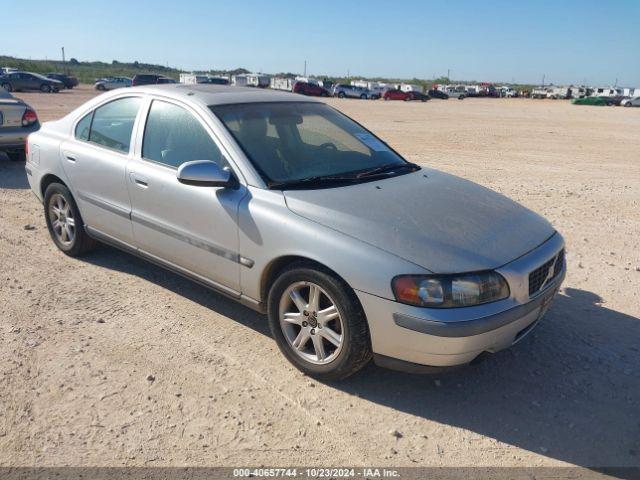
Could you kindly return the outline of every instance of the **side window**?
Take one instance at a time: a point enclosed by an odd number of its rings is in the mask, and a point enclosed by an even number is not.
[[[140,99],[132,97],[115,100],[96,109],[94,114],[90,132],[89,141],[124,153],[128,153],[130,146],[133,127],[138,111],[140,104]]]
[[[177,168],[183,163],[194,160],[208,160],[216,162],[220,167],[224,167],[222,154],[211,137],[198,120],[189,112],[183,108],[166,102],[155,100],[151,106],[145,127],[142,151],[143,158]]]
[[[75,131],[75,137],[80,140],[87,141],[89,140],[89,136],[91,123],[93,112],[86,115],[77,123]]]

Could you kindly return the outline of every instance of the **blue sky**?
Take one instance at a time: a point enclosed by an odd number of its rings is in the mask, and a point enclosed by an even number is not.
[[[60,46],[65,46],[67,55],[82,60],[135,61],[165,64],[186,69],[232,68],[243,67],[256,71],[275,72],[283,71],[302,72],[305,59],[311,74],[382,76],[430,78],[446,74],[449,68],[454,79],[539,83],[544,73],[547,82],[605,84],[640,86],[640,0],[618,0],[604,3],[600,0],[524,1],[424,1],[276,0],[206,1],[184,0],[92,0],[57,2],[32,0],[2,3],[2,17],[12,19],[1,28],[0,54],[31,58],[60,58]]]

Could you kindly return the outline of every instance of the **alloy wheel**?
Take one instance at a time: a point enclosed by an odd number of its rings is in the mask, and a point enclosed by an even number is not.
[[[72,245],[75,240],[76,234],[76,224],[72,209],[69,203],[62,194],[56,193],[51,198],[49,202],[49,216],[52,228],[57,240],[64,246]]]
[[[324,289],[312,282],[302,281],[291,284],[283,293],[280,301],[279,310],[280,326],[287,342],[292,351],[301,358],[308,362],[319,365],[323,365],[331,362],[338,356],[343,347],[344,339],[344,331],[342,318],[335,302]]]

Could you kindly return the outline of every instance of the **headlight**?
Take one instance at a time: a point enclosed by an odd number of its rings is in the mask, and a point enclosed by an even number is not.
[[[496,272],[484,272],[455,275],[403,275],[395,277],[392,282],[392,289],[398,302],[422,307],[443,308],[463,307],[477,305],[501,300],[509,297],[510,293],[506,280]]]

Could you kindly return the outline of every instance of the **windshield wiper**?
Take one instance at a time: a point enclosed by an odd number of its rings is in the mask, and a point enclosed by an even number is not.
[[[283,181],[274,181],[268,182],[269,189],[316,187],[326,187],[330,185],[341,184],[351,184],[361,182],[368,178],[384,175],[392,175],[400,171],[408,169],[413,172],[421,168],[416,164],[407,162],[400,164],[397,163],[384,165],[367,170],[347,175],[321,176],[314,176],[297,180]]]
[[[315,176],[296,180],[284,181],[272,181],[268,182],[268,187],[271,189],[292,188],[326,186],[338,183],[353,183],[358,181],[358,178],[354,176]]]
[[[355,178],[364,178],[368,177],[381,175],[386,174],[393,174],[397,171],[406,169],[410,169],[412,171],[416,171],[421,168],[416,164],[408,162],[400,164],[397,163],[387,164],[364,171],[357,174]]]

